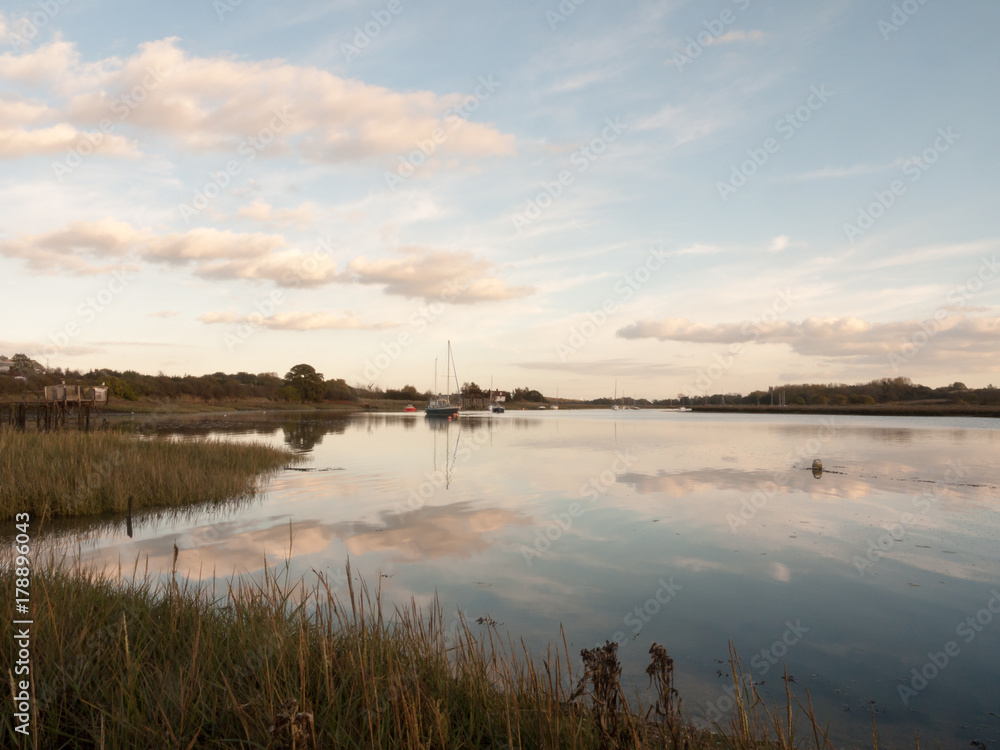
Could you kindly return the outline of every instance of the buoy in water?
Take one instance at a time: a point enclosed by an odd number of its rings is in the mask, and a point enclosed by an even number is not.
[[[821,478],[823,471],[823,465],[821,459],[815,459],[812,464],[812,473],[815,478]]]

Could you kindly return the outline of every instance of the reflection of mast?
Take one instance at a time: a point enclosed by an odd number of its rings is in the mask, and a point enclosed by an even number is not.
[[[443,430],[445,434],[445,443],[444,450],[445,466],[443,472],[445,479],[445,488],[449,490],[452,475],[457,464],[457,453],[461,436],[461,426],[459,422],[454,451],[451,447],[449,434],[453,422],[447,421],[435,421],[431,429],[433,433],[433,471],[436,476],[438,471],[437,454],[437,433]]]
[[[461,434],[461,423],[459,423],[458,430],[456,437],[455,449],[452,458],[451,467],[446,470],[446,489],[450,488],[450,482],[451,472],[455,467],[457,459],[457,451]]]

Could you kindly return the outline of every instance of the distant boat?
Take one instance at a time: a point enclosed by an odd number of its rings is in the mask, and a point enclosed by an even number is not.
[[[494,396],[493,384],[493,380],[491,375],[490,392],[490,397],[487,409],[490,413],[505,413],[505,408],[503,404],[506,397],[504,394]]]
[[[611,409],[616,411],[624,409],[625,407],[623,404],[619,405],[617,397],[617,378],[615,381],[615,389],[613,403]]]
[[[458,417],[460,406],[452,404],[450,385],[450,376],[454,368],[454,363],[449,340],[448,343],[446,365],[446,387],[447,395],[439,395],[431,401],[425,409],[425,416],[430,417],[449,418]],[[435,389],[437,386],[437,371],[435,362]],[[456,386],[458,383],[457,372],[455,372],[455,376]]]
[[[403,411],[406,412],[415,412],[418,410],[411,404],[410,404],[405,407]]]

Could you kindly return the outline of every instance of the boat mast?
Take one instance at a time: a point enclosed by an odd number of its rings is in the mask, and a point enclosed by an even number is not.
[[[450,379],[449,380],[450,373],[448,360],[450,360],[451,356],[450,339],[447,347],[446,374],[446,386],[448,397],[448,403],[451,404]]]
[[[448,354],[451,364],[452,370],[455,376],[456,386],[456,390],[458,390],[459,399],[459,403],[461,406],[461,394],[458,377],[457,376],[457,369],[454,363],[453,354],[450,345],[450,339],[448,345]],[[449,392],[449,403],[450,401],[450,390]]]

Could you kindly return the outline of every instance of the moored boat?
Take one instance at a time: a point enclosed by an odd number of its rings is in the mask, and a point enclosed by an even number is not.
[[[449,340],[448,344],[446,366],[446,395],[441,394],[432,400],[425,409],[425,414],[428,417],[445,418],[453,418],[459,415],[460,407],[452,403],[452,395],[450,389],[450,376],[454,368],[454,363]],[[435,366],[435,390],[437,386],[436,379],[437,375]],[[457,372],[455,372],[455,378],[456,386],[458,383]]]

